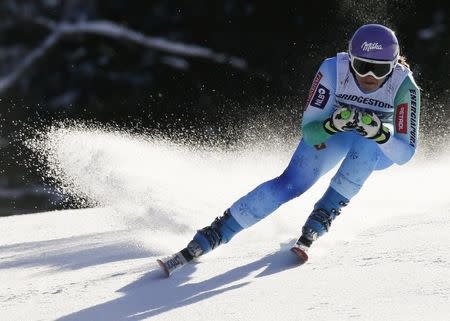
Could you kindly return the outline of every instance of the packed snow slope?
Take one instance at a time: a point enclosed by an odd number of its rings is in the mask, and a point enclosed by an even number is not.
[[[334,171],[325,176],[307,193],[285,205],[264,221],[236,236],[233,240],[167,279],[158,269],[155,259],[181,249],[191,238],[197,229],[207,225],[237,198],[265,180],[281,174],[297,142],[287,142],[282,148],[269,138],[261,146],[227,151],[179,145],[162,140],[93,128],[56,128],[34,141],[29,142],[29,146],[44,157],[49,167],[44,174],[56,180],[64,192],[80,198],[92,208],[0,218],[0,319],[5,321],[54,320],[66,321],[183,320],[423,320],[450,320],[450,222],[448,180],[450,176],[448,155],[440,157],[420,154],[410,163],[373,174],[360,193],[335,221],[330,232],[314,244],[307,264],[299,267],[288,249],[295,240],[314,203],[324,191]]]

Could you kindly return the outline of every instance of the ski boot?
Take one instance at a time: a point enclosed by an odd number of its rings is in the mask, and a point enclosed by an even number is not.
[[[192,241],[190,241],[186,248],[168,257],[156,260],[167,276],[170,276],[174,272],[193,260],[205,254],[222,244],[227,243],[232,237],[243,229],[233,217],[228,209],[223,216],[216,218],[212,224],[200,230],[198,230]]]
[[[306,262],[309,258],[307,253],[312,243],[329,230],[333,220],[340,214],[341,208],[347,205],[349,200],[347,199],[330,187],[325,194],[315,205],[314,209],[308,218],[302,229],[302,235],[290,250],[298,256],[302,264]]]

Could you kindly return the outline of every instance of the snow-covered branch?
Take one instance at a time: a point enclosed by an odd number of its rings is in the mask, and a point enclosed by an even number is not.
[[[151,37],[147,36],[140,32],[130,29],[109,21],[90,21],[92,22],[66,23],[62,23],[53,27],[64,34],[92,34],[117,39],[133,42],[139,45],[152,49],[167,52],[172,54],[190,57],[197,57],[209,60],[222,64],[229,64],[238,69],[246,69],[246,62],[242,59],[215,52],[208,48],[200,46],[171,41],[163,38]]]
[[[202,58],[220,64],[228,64],[237,69],[243,70],[247,68],[247,62],[243,59],[216,52],[211,49],[205,47],[177,42],[162,38],[148,36],[142,33],[120,25],[110,21],[86,21],[74,23],[63,22],[59,23],[42,17],[33,19],[33,23],[50,30],[51,34],[42,42],[42,44],[29,53],[14,69],[10,74],[0,79],[0,95],[15,83],[25,71],[29,68],[53,46],[62,38],[66,36],[85,34],[90,34],[124,41],[128,41],[144,47],[150,49],[156,50],[180,56]]]

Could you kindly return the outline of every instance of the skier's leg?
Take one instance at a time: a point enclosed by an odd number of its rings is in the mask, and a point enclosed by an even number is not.
[[[302,235],[297,242],[297,246],[306,251],[315,240],[327,232],[336,216],[339,215],[342,207],[347,205],[350,199],[358,193],[366,180],[374,170],[386,168],[392,164],[381,151],[375,142],[361,137],[356,137],[351,148],[331,182],[330,186],[320,200],[316,203],[312,212],[302,229]]]
[[[293,155],[288,166],[280,176],[259,185],[253,190],[233,203],[230,209],[231,214],[242,227],[247,228],[258,222],[273,212],[283,204],[307,191],[318,179],[339,163],[348,151],[351,145],[351,140],[348,135],[342,134],[337,134],[329,139],[325,148],[319,150],[314,147],[307,144],[302,140]]]
[[[237,233],[246,228],[251,226],[266,217],[284,203],[300,195],[308,189],[324,174],[336,165],[348,151],[351,141],[347,136],[338,134],[327,141],[327,147],[319,150],[301,141],[285,171],[279,176],[260,185],[243,197],[238,200],[227,210],[223,216],[216,219],[211,225],[199,230],[187,247],[192,257],[187,258],[197,257],[208,252],[221,244],[226,243]]]

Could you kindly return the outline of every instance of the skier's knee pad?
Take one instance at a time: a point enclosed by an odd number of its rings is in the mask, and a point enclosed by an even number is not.
[[[196,241],[202,249],[204,253],[208,252],[220,245],[229,242],[231,238],[243,229],[231,214],[229,208],[222,217],[216,218],[214,222],[210,225],[198,231],[194,237],[194,241]]]

